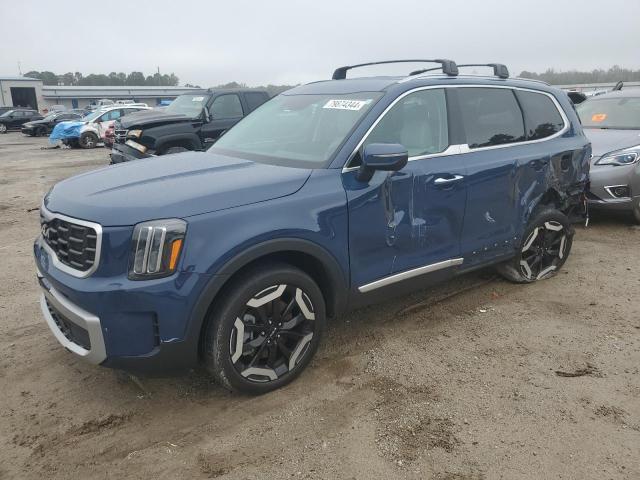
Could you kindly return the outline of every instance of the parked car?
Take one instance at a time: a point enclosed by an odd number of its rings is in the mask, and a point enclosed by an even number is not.
[[[631,213],[636,222],[640,224],[640,89],[615,90],[608,93],[592,97],[576,107],[586,133],[592,144],[593,156],[591,161],[590,188],[588,199],[590,208],[597,210],[617,210]]]
[[[111,163],[119,163],[146,157],[193,150],[204,150],[219,138],[221,134],[230,128],[246,115],[268,100],[269,96],[266,91],[245,89],[222,90],[208,89],[179,96],[162,111],[154,111],[154,114],[141,114],[128,117],[118,122],[115,127],[115,142],[111,155]]]
[[[300,86],[275,97],[238,123],[205,152],[186,152],[84,173],[56,184],[45,196],[41,209],[41,232],[33,247],[42,294],[41,310],[55,336],[67,349],[96,364],[128,370],[146,370],[191,367],[201,361],[222,386],[257,395],[287,384],[308,365],[319,344],[328,317],[479,268],[494,265],[507,279],[524,284],[547,278],[558,272],[570,254],[573,236],[571,220],[581,218],[589,167],[590,146],[567,94],[542,82],[509,79],[506,66],[494,65],[498,76],[460,76],[455,62],[440,60],[442,73],[419,73],[411,76],[345,79],[349,67],[337,68],[333,79]]]
[[[35,110],[22,108],[14,108],[4,112],[0,116],[0,133],[5,133],[10,130],[20,130],[23,124],[32,121],[44,118]]]
[[[16,108],[12,106],[0,106],[0,115],[1,115],[6,112],[10,110],[12,110]]]
[[[50,141],[62,140],[63,144],[74,147],[89,148],[93,148],[97,146],[99,142],[103,141],[107,129],[112,125],[114,121],[126,115],[143,110],[152,110],[145,104],[137,104],[133,105],[122,105],[107,107],[89,114],[75,122],[62,122],[57,125],[50,135]]]
[[[68,112],[53,112],[39,120],[36,120],[23,124],[21,130],[23,134],[33,136],[41,136],[48,135],[57,124],[63,121],[76,121],[82,118],[80,114]]]

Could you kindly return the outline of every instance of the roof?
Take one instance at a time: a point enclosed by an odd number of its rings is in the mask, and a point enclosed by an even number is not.
[[[142,98],[147,97],[174,97],[182,94],[201,90],[189,87],[157,86],[42,86],[42,93],[44,98],[111,98],[132,97]]]
[[[17,76],[1,76],[0,74],[0,81],[41,81],[41,80],[29,77]]]
[[[428,74],[426,75],[404,76],[367,77],[338,80],[330,80],[314,82],[294,88],[283,93],[284,95],[305,94],[344,94],[364,92],[386,91],[396,87],[406,90],[420,86],[435,85],[463,85],[467,84],[488,85],[507,85],[512,87],[531,88],[546,91],[554,88],[543,82],[512,77],[504,79],[495,76],[473,75],[465,75],[449,76],[441,74]]]

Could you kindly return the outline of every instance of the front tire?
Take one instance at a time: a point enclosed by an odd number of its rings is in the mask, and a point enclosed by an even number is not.
[[[554,276],[564,264],[569,255],[571,250],[574,231],[566,215],[556,209],[546,209],[535,215],[529,224],[523,237],[523,244],[521,249],[513,259],[496,267],[497,271],[508,280],[517,283],[530,283]]]
[[[95,148],[98,142],[98,136],[92,132],[85,132],[80,136],[78,141],[81,148],[88,149]]]
[[[326,322],[325,304],[323,296],[317,284],[304,272],[286,264],[269,264],[249,271],[238,278],[222,294],[221,303],[213,310],[209,318],[204,340],[205,367],[221,385],[228,389],[252,395],[262,394],[284,386],[296,378],[310,362],[318,347]]]

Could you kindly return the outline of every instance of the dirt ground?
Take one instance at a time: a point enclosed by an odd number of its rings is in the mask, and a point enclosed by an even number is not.
[[[199,372],[172,378],[139,378],[83,363],[59,346],[40,315],[31,244],[39,229],[37,208],[50,185],[66,176],[107,165],[106,150],[40,150],[48,141],[11,133],[0,136],[0,333],[0,479],[146,479],[213,478],[236,479],[426,479],[449,480],[510,479],[640,479],[640,254],[640,229],[625,218],[595,217],[588,228],[578,227],[572,254],[559,276],[529,286],[511,285],[487,271],[466,275],[444,285],[354,313],[331,323],[323,345],[309,369],[293,384],[277,392],[256,398],[228,394]]]

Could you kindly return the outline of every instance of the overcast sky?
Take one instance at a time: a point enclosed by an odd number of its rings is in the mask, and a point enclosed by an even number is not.
[[[446,57],[459,62],[503,62],[516,74],[523,70],[542,71],[549,67],[560,70],[606,68],[616,64],[629,68],[640,68],[640,30],[637,25],[640,14],[640,0],[379,0],[251,1],[247,0],[207,1],[172,0],[134,1],[0,0],[1,21],[0,75],[17,75],[19,61],[23,72],[49,70],[59,74],[67,72],[98,73],[141,71],[148,75],[160,68],[161,73],[175,73],[182,82],[210,86],[231,81],[244,82],[252,86],[263,84],[293,84],[328,78],[335,66],[385,59]],[[396,67],[395,73],[404,72],[409,67]],[[388,70],[378,70],[374,73],[393,73]]]

